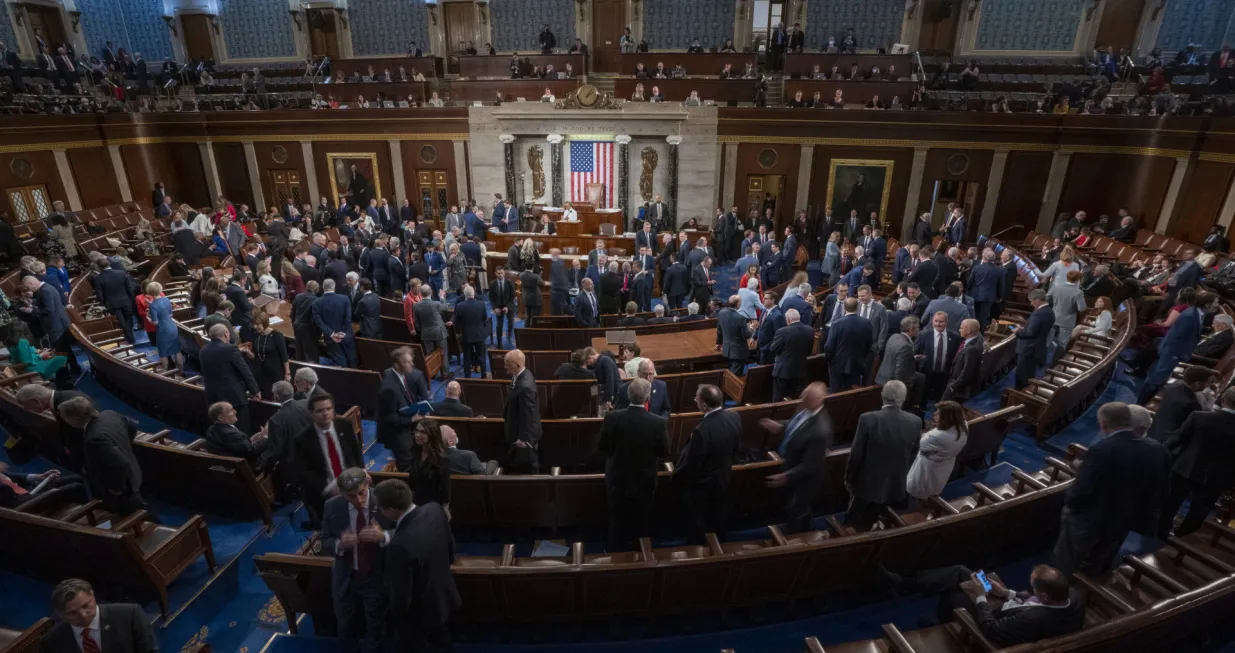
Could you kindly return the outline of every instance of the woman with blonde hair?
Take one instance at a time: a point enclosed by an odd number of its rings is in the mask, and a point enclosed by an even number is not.
[[[825,254],[821,263],[820,271],[828,277],[828,285],[834,285],[839,278],[839,273],[841,253],[840,245],[842,239],[842,235],[840,231],[833,231],[830,235],[826,243]]]
[[[183,370],[183,356],[180,348],[178,328],[173,317],[173,307],[169,299],[162,292],[162,286],[157,282],[150,282],[146,288],[146,294],[153,298],[147,309],[147,320],[154,324],[157,334],[157,346],[162,368],[165,372],[170,369],[172,358],[176,361],[177,368]]]
[[[451,291],[457,298],[461,298],[462,288],[467,282],[467,265],[465,256],[461,252],[458,243],[452,243],[448,249],[447,268],[448,284]],[[531,242],[530,237],[527,242]]]
[[[255,272],[262,294],[277,299],[279,298],[279,287],[278,282],[270,272],[270,259],[264,259],[258,262]]]
[[[1073,271],[1080,271],[1081,267],[1076,261],[1076,253],[1072,246],[1066,245],[1060,253],[1059,259],[1051,264],[1043,273],[1041,281],[1046,288],[1052,287],[1056,283],[1062,283],[1066,282],[1068,272]]]
[[[967,444],[968,426],[963,406],[953,401],[941,401],[935,407],[936,427],[921,436],[918,454],[909,471],[906,481],[906,491],[915,499],[923,501],[941,492],[952,474],[956,458]]]
[[[295,296],[305,291],[305,284],[302,277],[290,260],[283,258],[281,265],[281,275],[284,283],[285,295],[284,299],[289,302],[293,301]]]

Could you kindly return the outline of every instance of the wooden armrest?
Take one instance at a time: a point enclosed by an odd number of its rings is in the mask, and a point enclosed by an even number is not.
[[[787,539],[781,530],[777,525],[773,524],[768,526],[768,530],[777,546],[783,546],[787,545]]]
[[[513,565],[514,553],[514,543],[508,543],[503,546],[503,549],[501,559],[499,566],[504,567],[508,567]]]
[[[561,472],[561,468],[559,467],[551,467],[550,470],[550,476],[560,476]]]
[[[969,612],[962,608],[957,608],[953,611],[956,622],[960,624],[962,633],[965,639],[975,643],[980,650],[990,652],[997,650],[999,648],[984,635],[980,629],[977,623]]]
[[[1167,540],[1167,544],[1177,550],[1179,554],[1176,558],[1176,562],[1182,562],[1183,557],[1190,556],[1225,575],[1230,575],[1235,573],[1235,567],[1204,552],[1198,549],[1177,537],[1171,537]]]
[[[1102,602],[1106,603],[1119,613],[1128,614],[1135,612],[1136,609],[1106,587],[1099,584],[1094,581],[1082,572],[1077,572],[1073,577],[1088,593],[1092,599],[1097,599]]]
[[[769,460],[776,461],[781,461],[783,460],[777,452],[773,451],[767,452]]]
[[[1032,378],[1028,380],[1030,381],[1031,385],[1043,387],[1052,391],[1053,392],[1059,389],[1061,386],[1048,382],[1038,378]]]
[[[960,512],[957,508],[937,495],[933,495],[928,498],[928,502],[940,512],[945,515],[950,515],[959,514]]]
[[[1074,459],[1083,459],[1088,450],[1088,447],[1076,443],[1068,444],[1068,454]]]
[[[724,555],[724,552],[721,546],[718,538],[715,533],[705,533],[705,541],[712,556],[718,556]]]
[[[911,646],[902,633],[898,630],[894,624],[884,624],[882,627],[884,638],[888,645],[890,653],[915,653],[915,649]]]
[[[1217,546],[1220,540],[1226,539],[1235,541],[1235,530],[1215,520],[1207,520],[1202,523],[1202,529],[1207,531],[1212,535],[1211,544]]]
[[[805,641],[807,653],[826,653],[824,648],[820,643],[816,637],[806,637]]]
[[[149,512],[143,509],[135,512],[112,524],[111,530],[115,532],[124,532],[132,529],[135,537],[141,536],[141,528],[149,516]]]
[[[842,537],[850,535],[854,533],[854,530],[843,525],[832,514],[825,517],[829,532],[833,535],[838,537]]]
[[[573,542],[571,548],[572,564],[579,565],[583,563],[584,553],[583,542]]]
[[[1209,368],[1213,368],[1217,366],[1219,362],[1218,360],[1193,354],[1188,362],[1200,365]]]
[[[1032,477],[1020,470],[1013,470],[1012,475],[1014,479],[1020,481],[1020,485],[1018,485],[1018,492],[1022,490],[1024,485],[1027,485],[1036,490],[1046,489],[1047,486],[1039,480]]]
[[[1187,592],[1188,588],[1178,581],[1168,576],[1158,568],[1151,566],[1135,556],[1129,555],[1123,558],[1123,562],[1131,567],[1135,571],[1130,583],[1134,588],[1137,584],[1140,576],[1144,576],[1173,594],[1181,594]]]
[[[883,514],[881,516],[894,527],[903,527],[907,525],[903,518],[893,509],[888,506],[884,506]]]
[[[983,505],[985,499],[995,503],[999,503],[1005,500],[1003,496],[997,493],[981,482],[976,482],[972,484],[974,488],[978,493],[977,505]]]
[[[1062,472],[1072,476],[1076,475],[1075,468],[1070,464],[1052,456],[1048,456],[1045,460],[1046,464],[1051,467],[1051,479],[1055,481],[1059,480],[1059,473]]]
[[[97,524],[95,512],[101,509],[101,500],[94,499],[73,509],[61,517],[61,521],[68,522],[75,522],[84,516],[87,517],[88,521],[92,526]]]
[[[1093,339],[1110,344],[1112,344],[1115,342],[1114,338],[1098,334],[1084,333],[1080,335],[1083,337]]]

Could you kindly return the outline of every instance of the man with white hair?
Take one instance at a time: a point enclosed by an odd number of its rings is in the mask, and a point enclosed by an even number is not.
[[[294,397],[297,400],[306,400],[312,396],[326,392],[318,386],[318,377],[315,370],[306,367],[297,370],[293,377],[293,384],[295,392]]]
[[[496,461],[481,462],[475,452],[458,448],[458,436],[453,428],[446,425],[441,425],[441,433],[446,449],[445,455],[447,459],[449,472],[453,474],[470,475],[492,475],[498,466]]]
[[[747,281],[746,287],[738,289],[737,293],[740,300],[740,305],[738,311],[742,316],[749,320],[753,320],[758,319],[758,315],[757,308],[760,304],[759,296],[758,292],[759,282],[758,278],[752,278]]]
[[[979,323],[981,332],[985,330],[990,321],[992,313],[999,302],[1003,300],[1002,294],[1004,277],[1004,271],[996,262],[996,255],[993,249],[988,248],[982,251],[982,262],[971,269],[965,286],[969,291],[975,302],[975,316]]]
[[[806,299],[811,294],[812,288],[809,283],[803,283],[796,287],[787,289],[787,297],[779,303],[783,311],[796,308],[800,316],[802,322],[806,324],[813,324],[813,311]]]
[[[882,390],[883,408],[860,416],[845,474],[845,483],[852,496],[844,522],[862,531],[869,530],[878,518],[889,508],[903,504],[906,498],[906,481],[909,470],[918,453],[923,423],[920,418],[901,409],[908,393],[905,384],[897,380],[887,381]]]
[[[462,287],[463,300],[456,303],[453,320],[446,326],[454,326],[462,346],[463,368],[464,378],[469,378],[474,367],[478,369],[480,375],[487,378],[491,375],[487,371],[487,349],[486,344],[489,333],[487,322],[488,316],[484,302],[475,298],[475,289],[469,284]]]
[[[651,392],[651,383],[644,379],[634,379],[627,387],[628,407],[608,412],[604,418],[599,437],[598,449],[606,456],[605,481],[609,519],[608,551],[635,550],[639,539],[651,535],[655,491],[660,460],[669,457],[669,445],[667,431],[667,420],[646,410]]]
[[[811,353],[814,343],[814,330],[807,324],[801,322],[799,313],[796,309],[790,308],[784,312],[786,325],[776,331],[769,349],[774,358],[773,375],[773,403],[797,397],[807,378],[806,362]]]
[[[672,411],[666,382],[656,379],[655,363],[650,359],[640,359],[637,369],[636,378],[648,381],[651,385],[650,396],[644,408],[652,413],[668,419]],[[629,388],[633,379],[622,384],[617,393],[615,408],[624,408],[629,406]]]
[[[961,322],[959,334],[963,342],[954,359],[948,381],[940,401],[956,401],[962,403],[978,393],[981,383],[981,368],[985,345],[978,319],[967,319]]]
[[[1198,344],[1193,353],[1193,358],[1200,357],[1218,360],[1222,358],[1235,342],[1235,330],[1233,330],[1233,320],[1231,316],[1226,314],[1219,314],[1213,318],[1213,333]]]
[[[201,348],[198,365],[208,404],[227,402],[235,408],[237,416],[235,426],[246,434],[250,434],[249,396],[261,401],[260,389],[254,376],[248,365],[242,358],[238,347],[229,343],[230,334],[225,326],[217,324],[208,329],[209,342]]]
[[[699,314],[700,306],[697,302],[692,302],[687,305],[687,315],[678,317],[677,322],[685,322],[701,320],[707,318],[704,316]]]
[[[647,320],[647,324],[651,325],[672,323],[674,319],[665,315],[665,304],[656,304],[653,308],[654,317]]]
[[[425,356],[441,348],[443,361],[442,372],[443,378],[454,376],[448,373],[446,364],[450,359],[447,327],[444,319],[447,311],[443,302],[438,301],[433,295],[433,289],[430,285],[426,284],[421,287],[422,299],[413,306],[413,319],[415,326],[414,335],[419,335]]]

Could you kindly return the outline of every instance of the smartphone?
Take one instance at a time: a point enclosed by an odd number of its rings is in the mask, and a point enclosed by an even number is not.
[[[980,582],[985,592],[991,592],[992,586],[985,574],[984,571],[980,570],[975,574],[975,578]]]

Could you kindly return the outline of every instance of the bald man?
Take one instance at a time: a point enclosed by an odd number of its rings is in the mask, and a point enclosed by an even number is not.
[[[786,513],[787,523],[786,533],[813,530],[811,518],[811,504],[824,480],[824,458],[832,440],[832,425],[823,405],[827,390],[823,383],[817,382],[809,384],[802,393],[798,411],[791,420],[783,421],[760,419],[760,425],[773,434],[781,436],[776,450],[783,460],[783,472],[769,476],[767,482],[770,487],[790,487],[791,494]],[[870,328],[864,330],[869,334]]]
[[[461,385],[456,381],[452,381],[447,384],[444,399],[432,404],[433,416],[454,417],[465,417],[469,418],[474,416],[474,410],[469,406],[460,402],[461,392]]]
[[[526,358],[522,351],[515,349],[507,353],[504,359],[504,366],[512,381],[503,412],[505,437],[510,448],[506,468],[514,470],[530,469],[535,474],[538,470],[538,443],[542,434],[536,382],[530,370],[526,369]]]
[[[975,319],[965,319],[960,326],[960,333],[963,343],[953,362],[950,377],[941,400],[963,402],[969,399],[979,391],[981,384],[981,367],[984,350],[984,341],[979,320]]]
[[[253,374],[248,365],[242,358],[238,347],[229,343],[230,333],[228,328],[221,324],[214,324],[208,331],[210,340],[200,351],[198,368],[203,381],[207,403],[228,402],[235,408],[237,415],[236,427],[247,435],[252,433],[250,420],[249,401],[250,394],[256,401],[261,399],[259,387]]]

